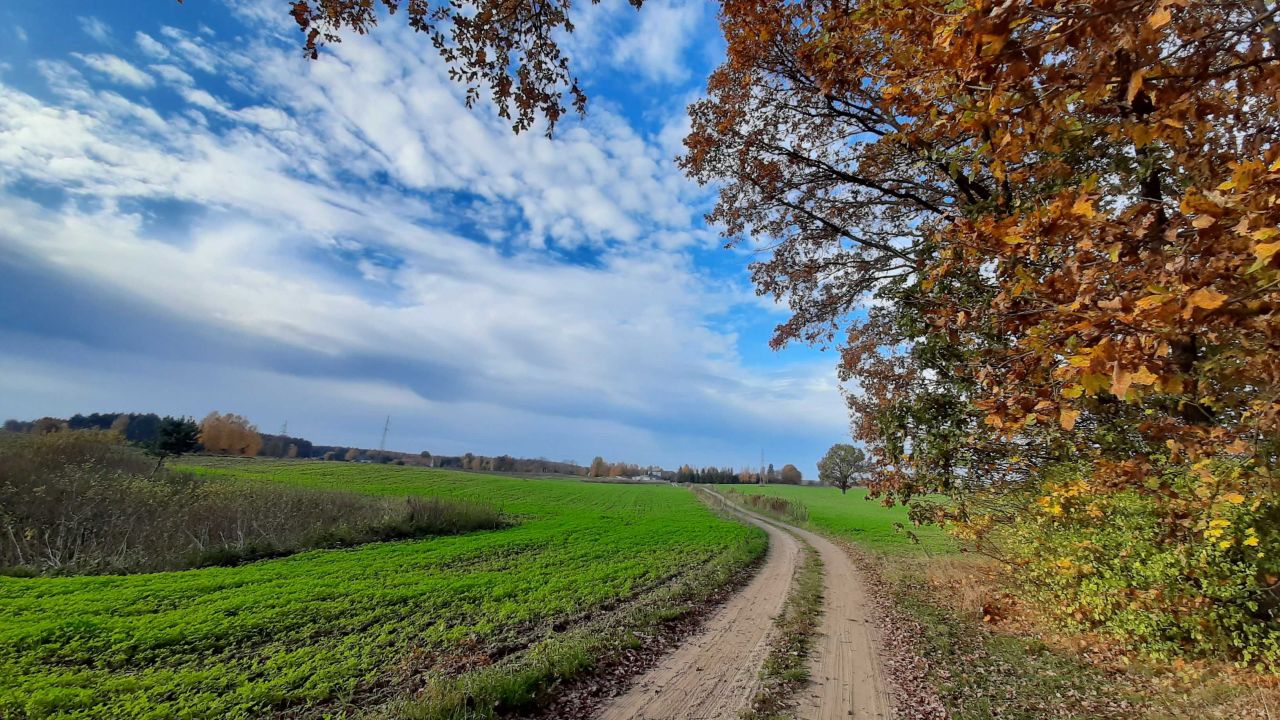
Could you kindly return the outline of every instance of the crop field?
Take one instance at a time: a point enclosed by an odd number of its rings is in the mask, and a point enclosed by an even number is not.
[[[867,500],[867,490],[855,488],[842,495],[838,489],[825,486],[757,485],[729,485],[721,487],[749,494],[767,494],[803,504],[808,510],[808,524],[818,530],[853,541],[873,550],[893,554],[945,553],[954,550],[953,542],[937,527],[913,527],[908,519],[906,509],[901,507],[886,508],[876,500]],[[894,525],[899,523],[918,537],[919,543],[913,543],[909,536]]]
[[[512,528],[454,536],[371,544],[343,550],[320,550],[238,566],[136,575],[22,578],[0,577],[0,717],[153,718],[245,718],[287,711],[290,716],[318,716],[385,701],[427,676],[456,674],[545,640],[595,611],[715,564],[746,565],[764,552],[763,532],[715,517],[688,490],[667,486],[593,484],[569,480],[530,480],[396,466],[294,461],[236,461],[188,469],[207,474],[389,495],[415,494],[465,499],[495,505],[516,523]]]

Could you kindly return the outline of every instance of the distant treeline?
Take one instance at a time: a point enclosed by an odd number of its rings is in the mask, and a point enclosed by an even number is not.
[[[679,483],[744,484],[759,484],[763,483],[800,485],[804,481],[801,473],[793,464],[787,464],[779,471],[770,463],[764,471],[745,469],[736,471],[731,468],[719,468],[712,466],[699,469],[686,465],[680,467],[674,474],[674,480]]]
[[[766,470],[707,467],[699,469],[686,465],[674,472],[655,467],[622,462],[609,462],[597,455],[588,467],[569,460],[555,461],[544,458],[517,458],[509,455],[485,456],[468,453],[461,455],[435,455],[427,451],[412,453],[344,446],[317,445],[304,438],[281,434],[261,433],[245,418],[229,413],[224,415],[214,412],[200,422],[203,451],[216,454],[406,465],[490,472],[571,475],[604,478],[649,478],[683,483],[756,484],[761,482],[795,484],[802,483],[801,472],[789,463],[778,472],[771,463]],[[77,414],[69,418],[45,417],[30,421],[6,420],[3,426],[5,431],[40,435],[67,430],[103,430],[116,432],[135,445],[145,446],[154,441],[164,418],[154,413],[96,413]]]
[[[231,415],[219,416],[215,413],[201,423],[203,433],[212,422],[230,426],[235,432],[256,434],[260,442],[243,442],[239,445],[248,452],[231,452],[225,449],[236,443],[218,443],[219,448],[207,447],[208,452],[227,454],[245,454],[263,457],[316,459],[339,461],[410,465],[483,471],[546,474],[588,475],[588,468],[569,461],[555,461],[542,458],[517,458],[507,455],[488,457],[468,453],[456,456],[436,455],[426,451],[417,454],[346,446],[317,445],[304,438],[281,434],[259,433],[241,417]],[[155,413],[96,412],[87,415],[77,414],[69,418],[45,417],[30,421],[6,420],[2,428],[9,432],[41,435],[64,430],[103,430],[116,432],[132,444],[144,445],[153,441],[163,419]]]

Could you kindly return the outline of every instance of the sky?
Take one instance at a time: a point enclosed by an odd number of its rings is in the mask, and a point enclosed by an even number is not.
[[[516,136],[487,104],[469,110],[426,39],[391,21],[306,60],[285,0],[217,0],[147,3],[142,13],[136,0],[74,0],[51,12],[39,2],[0,4],[0,417],[21,419],[118,410],[202,417],[212,410],[243,414],[267,432],[288,431],[317,443],[376,447],[389,414],[388,448],[408,452],[499,454],[589,462],[594,455],[640,464],[737,466],[794,463],[810,478],[824,449],[849,435],[832,352],[800,346],[773,352],[767,342],[786,310],[753,292],[749,249],[725,249],[717,228],[703,222],[716,190],[687,180],[673,162],[688,127],[687,108],[724,52],[712,4],[693,0],[648,0],[640,13],[621,0],[578,6],[566,50],[590,98],[587,116],[563,119],[552,140],[535,131]]]

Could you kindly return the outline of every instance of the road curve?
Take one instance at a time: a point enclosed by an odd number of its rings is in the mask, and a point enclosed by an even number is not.
[[[824,613],[810,657],[810,684],[796,695],[796,715],[799,720],[875,720],[894,717],[891,698],[879,654],[877,631],[872,618],[870,600],[861,573],[844,550],[821,535],[744,510],[753,519],[784,528],[818,551],[824,566]]]
[[[730,599],[711,617],[702,631],[686,642],[631,686],[628,692],[608,702],[597,715],[598,720],[737,720],[740,710],[748,706],[758,684],[758,672],[768,652],[768,642],[775,619],[784,605],[799,557],[800,543],[795,537],[758,517],[744,513],[744,519],[764,529],[769,537],[769,546],[763,566],[745,588]]]

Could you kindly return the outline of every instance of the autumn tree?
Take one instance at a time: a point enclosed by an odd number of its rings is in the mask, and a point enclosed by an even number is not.
[[[846,494],[848,489],[861,483],[868,473],[868,467],[864,450],[850,444],[840,443],[832,446],[818,463],[819,482],[840,489],[842,494]]]
[[[856,433],[875,461],[873,487],[890,498],[914,503],[916,518],[949,520],[976,542],[997,541],[1011,527],[1104,528],[1141,510],[1144,536],[1172,573],[1141,606],[1159,614],[1159,632],[1121,627],[1122,611],[1081,595],[1079,577],[1121,557],[1077,544],[1008,541],[1040,574],[1035,584],[1064,575],[1055,603],[1076,621],[1177,644],[1224,648],[1247,657],[1277,643],[1275,580],[1276,461],[1280,443],[1280,149],[1276,142],[1280,35],[1268,4],[1149,0],[1134,2],[854,2],[834,13],[829,2],[728,0],[721,5],[729,58],[710,78],[708,98],[695,104],[683,166],[698,180],[718,183],[721,197],[711,215],[736,243],[757,243],[768,251],[751,269],[759,290],[789,304],[793,316],[776,330],[775,347],[797,340],[841,345],[841,374],[862,389],[851,397]],[[1125,566],[1106,565],[1106,572],[1132,579],[1122,592],[1147,591]],[[921,500],[932,491],[951,496],[946,504]]]
[[[588,476],[593,477],[603,477],[608,474],[608,465],[602,457],[596,456],[592,461],[588,470]]]
[[[200,424],[199,440],[207,452],[255,457],[261,448],[262,439],[255,426],[241,416],[231,413],[222,414],[213,410]]]
[[[31,432],[38,435],[60,432],[67,429],[67,422],[58,418],[45,416],[38,419],[33,422]]]
[[[305,35],[305,52],[315,59],[326,42],[339,42],[344,33],[366,34],[379,22],[379,4],[393,18],[399,11],[410,29],[426,34],[448,68],[450,77],[466,86],[466,104],[470,108],[485,93],[503,118],[510,120],[516,133],[530,128],[539,120],[545,121],[548,136],[565,111],[564,96],[567,91],[571,104],[579,113],[585,110],[586,96],[573,74],[557,40],[560,35],[574,30],[570,17],[571,0],[532,3],[489,0],[460,0],[456,2],[431,2],[427,0],[293,0],[290,6],[294,20]],[[637,9],[643,0],[629,0]]]
[[[798,485],[802,483],[803,479],[801,471],[793,464],[785,464],[782,468],[779,475],[779,483],[788,484]]]
[[[347,462],[353,462],[358,459],[360,454],[358,449],[354,448],[349,448],[345,453],[344,457]]]

